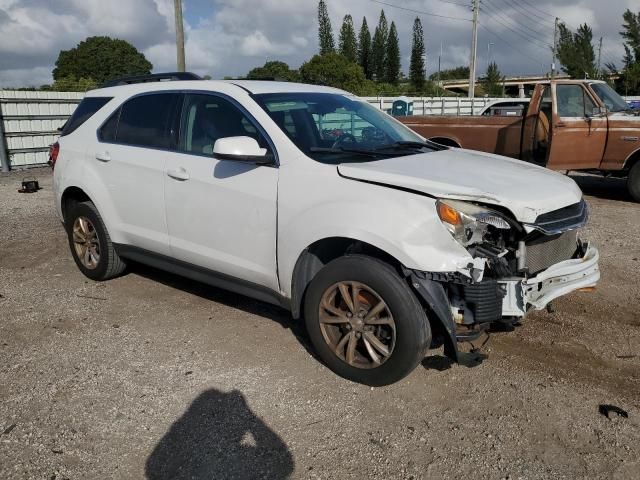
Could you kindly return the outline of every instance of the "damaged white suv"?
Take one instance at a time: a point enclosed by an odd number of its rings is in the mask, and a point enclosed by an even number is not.
[[[445,354],[457,360],[457,341],[472,338],[492,324],[511,324],[563,294],[593,287],[599,279],[598,251],[578,237],[577,230],[587,222],[587,209],[580,190],[571,179],[537,166],[493,155],[439,146],[428,142],[386,114],[347,92],[325,87],[277,82],[195,80],[186,75],[156,76],[121,80],[120,85],[89,91],[51,150],[57,210],[65,224],[73,257],[81,271],[92,280],[105,280],[121,274],[129,261],[140,262],[281,306],[304,321],[317,354],[333,371],[349,379],[371,385],[386,385],[405,377],[424,358],[429,348],[444,347]]]

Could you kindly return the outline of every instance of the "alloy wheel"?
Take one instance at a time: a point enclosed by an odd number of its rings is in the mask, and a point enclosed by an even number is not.
[[[91,270],[96,269],[100,261],[100,244],[96,229],[92,223],[87,217],[80,216],[75,219],[73,226],[73,241],[76,254],[78,258],[84,267]]]
[[[321,331],[324,339],[335,355],[353,367],[365,369],[378,367],[391,357],[394,349],[396,338],[396,325],[390,310],[384,300],[370,287],[360,282],[344,281],[330,286],[323,294],[319,308],[319,319]]]

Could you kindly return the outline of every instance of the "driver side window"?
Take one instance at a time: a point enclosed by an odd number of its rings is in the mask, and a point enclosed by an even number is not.
[[[187,94],[182,111],[180,149],[185,152],[208,156],[212,154],[215,141],[221,138],[240,136],[247,136],[255,139],[262,148],[268,148],[268,144],[249,118],[235,105],[230,101],[216,95],[198,94]]]
[[[587,95],[583,88],[579,85],[557,85],[556,90],[558,115],[561,117],[583,118],[592,114],[596,105]]]

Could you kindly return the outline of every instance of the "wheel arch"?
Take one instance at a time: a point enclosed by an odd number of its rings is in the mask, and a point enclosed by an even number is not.
[[[460,143],[457,139],[449,137],[441,136],[434,136],[427,139],[430,141],[449,147],[461,148],[461,144]]]
[[[302,307],[307,287],[316,275],[326,264],[335,259],[350,254],[364,254],[380,260],[390,265],[401,275],[406,276],[403,272],[404,267],[398,259],[378,247],[363,241],[347,237],[328,237],[316,241],[303,250],[295,263],[291,283],[291,314],[296,320],[302,316]]]
[[[623,170],[627,172],[629,172],[639,161],[640,163],[640,148],[639,148],[634,151],[626,158],[624,163],[623,166]]]
[[[76,186],[70,186],[65,189],[61,197],[61,210],[63,219],[66,219],[66,215],[70,208],[73,204],[92,200],[86,192],[80,188]]]

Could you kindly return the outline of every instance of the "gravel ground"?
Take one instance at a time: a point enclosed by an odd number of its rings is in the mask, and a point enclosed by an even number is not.
[[[622,181],[577,176],[592,209],[587,235],[600,247],[603,278],[596,293],[575,293],[556,302],[556,313],[536,312],[516,332],[492,334],[481,349],[489,358],[474,367],[451,364],[437,351],[406,379],[392,386],[374,389],[345,381],[328,370],[312,355],[302,329],[280,309],[140,266],[117,280],[97,284],[83,277],[71,259],[63,229],[54,214],[50,171],[43,169],[29,171],[39,179],[44,189],[32,195],[16,193],[23,173],[15,172],[0,177],[0,479],[163,478],[381,478],[638,479],[640,467],[640,205],[629,202]],[[598,414],[599,404],[615,404],[628,412],[628,418]]]

